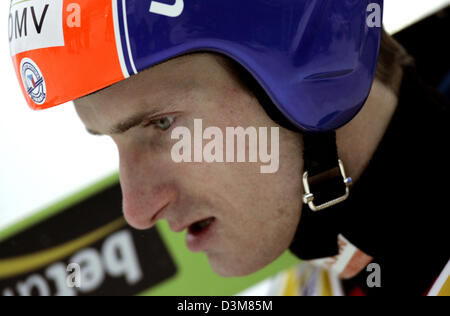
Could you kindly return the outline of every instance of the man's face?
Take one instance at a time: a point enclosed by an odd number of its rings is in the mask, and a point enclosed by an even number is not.
[[[92,132],[111,136],[117,146],[120,158],[120,177],[123,196],[123,212],[128,223],[137,229],[149,229],[159,220],[166,220],[174,232],[187,231],[187,244],[192,251],[202,251],[206,254],[213,269],[221,276],[240,276],[252,273],[262,268],[280,256],[290,245],[300,218],[302,189],[301,178],[303,163],[301,137],[297,134],[280,127],[280,144],[279,171],[273,174],[260,174],[260,163],[174,163],[170,152],[177,140],[172,140],[171,133],[175,127],[188,127],[193,133],[194,119],[203,119],[203,128],[212,126],[220,128],[225,136],[227,127],[279,127],[267,115],[254,96],[245,89],[225,65],[223,57],[211,54],[196,54],[177,58],[152,68],[95,94],[76,100],[75,107],[86,128]],[[144,120],[128,120],[144,114]]]

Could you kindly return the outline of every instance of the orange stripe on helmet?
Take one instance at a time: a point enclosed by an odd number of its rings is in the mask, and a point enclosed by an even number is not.
[[[125,78],[122,72],[117,51],[112,4],[112,0],[80,0],[76,1],[70,0],[62,0],[62,14],[58,13],[60,19],[62,15],[62,26],[64,39],[64,46],[49,47],[34,49],[28,51],[20,52],[12,57],[17,75],[27,102],[31,108],[37,110],[49,108],[81,97],[106,87]],[[38,15],[38,20],[44,16],[42,8]],[[40,104],[43,98],[43,92],[45,92],[45,101]],[[48,1],[49,5],[55,4],[54,0]],[[36,1],[29,1],[30,5]],[[39,81],[39,74],[43,80]],[[19,15],[23,12],[23,8]],[[43,23],[47,22],[43,19]]]

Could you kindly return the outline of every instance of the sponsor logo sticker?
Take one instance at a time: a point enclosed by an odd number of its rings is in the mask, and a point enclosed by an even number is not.
[[[35,103],[40,105],[44,103],[47,95],[46,90],[46,86],[44,78],[39,68],[34,61],[28,58],[24,58],[21,62],[20,68],[22,79],[23,84],[26,91],[30,97]]]
[[[11,56],[24,52],[36,49],[64,46],[63,17],[63,0],[40,1],[36,0],[16,0],[11,2],[10,11],[8,20],[10,51]]]

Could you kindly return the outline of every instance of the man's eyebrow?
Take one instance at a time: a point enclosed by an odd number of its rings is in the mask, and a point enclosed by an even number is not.
[[[128,118],[114,125],[108,133],[109,135],[113,135],[122,134],[134,127],[141,125],[145,121],[151,118],[161,112],[155,109],[155,110],[148,111],[135,114]],[[87,130],[90,134],[97,135],[103,135],[103,134],[94,130],[87,128]]]

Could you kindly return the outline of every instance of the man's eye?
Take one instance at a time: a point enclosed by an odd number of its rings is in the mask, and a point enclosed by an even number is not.
[[[163,131],[165,131],[169,129],[172,125],[174,122],[174,118],[172,117],[163,117],[152,122],[152,124]]]

